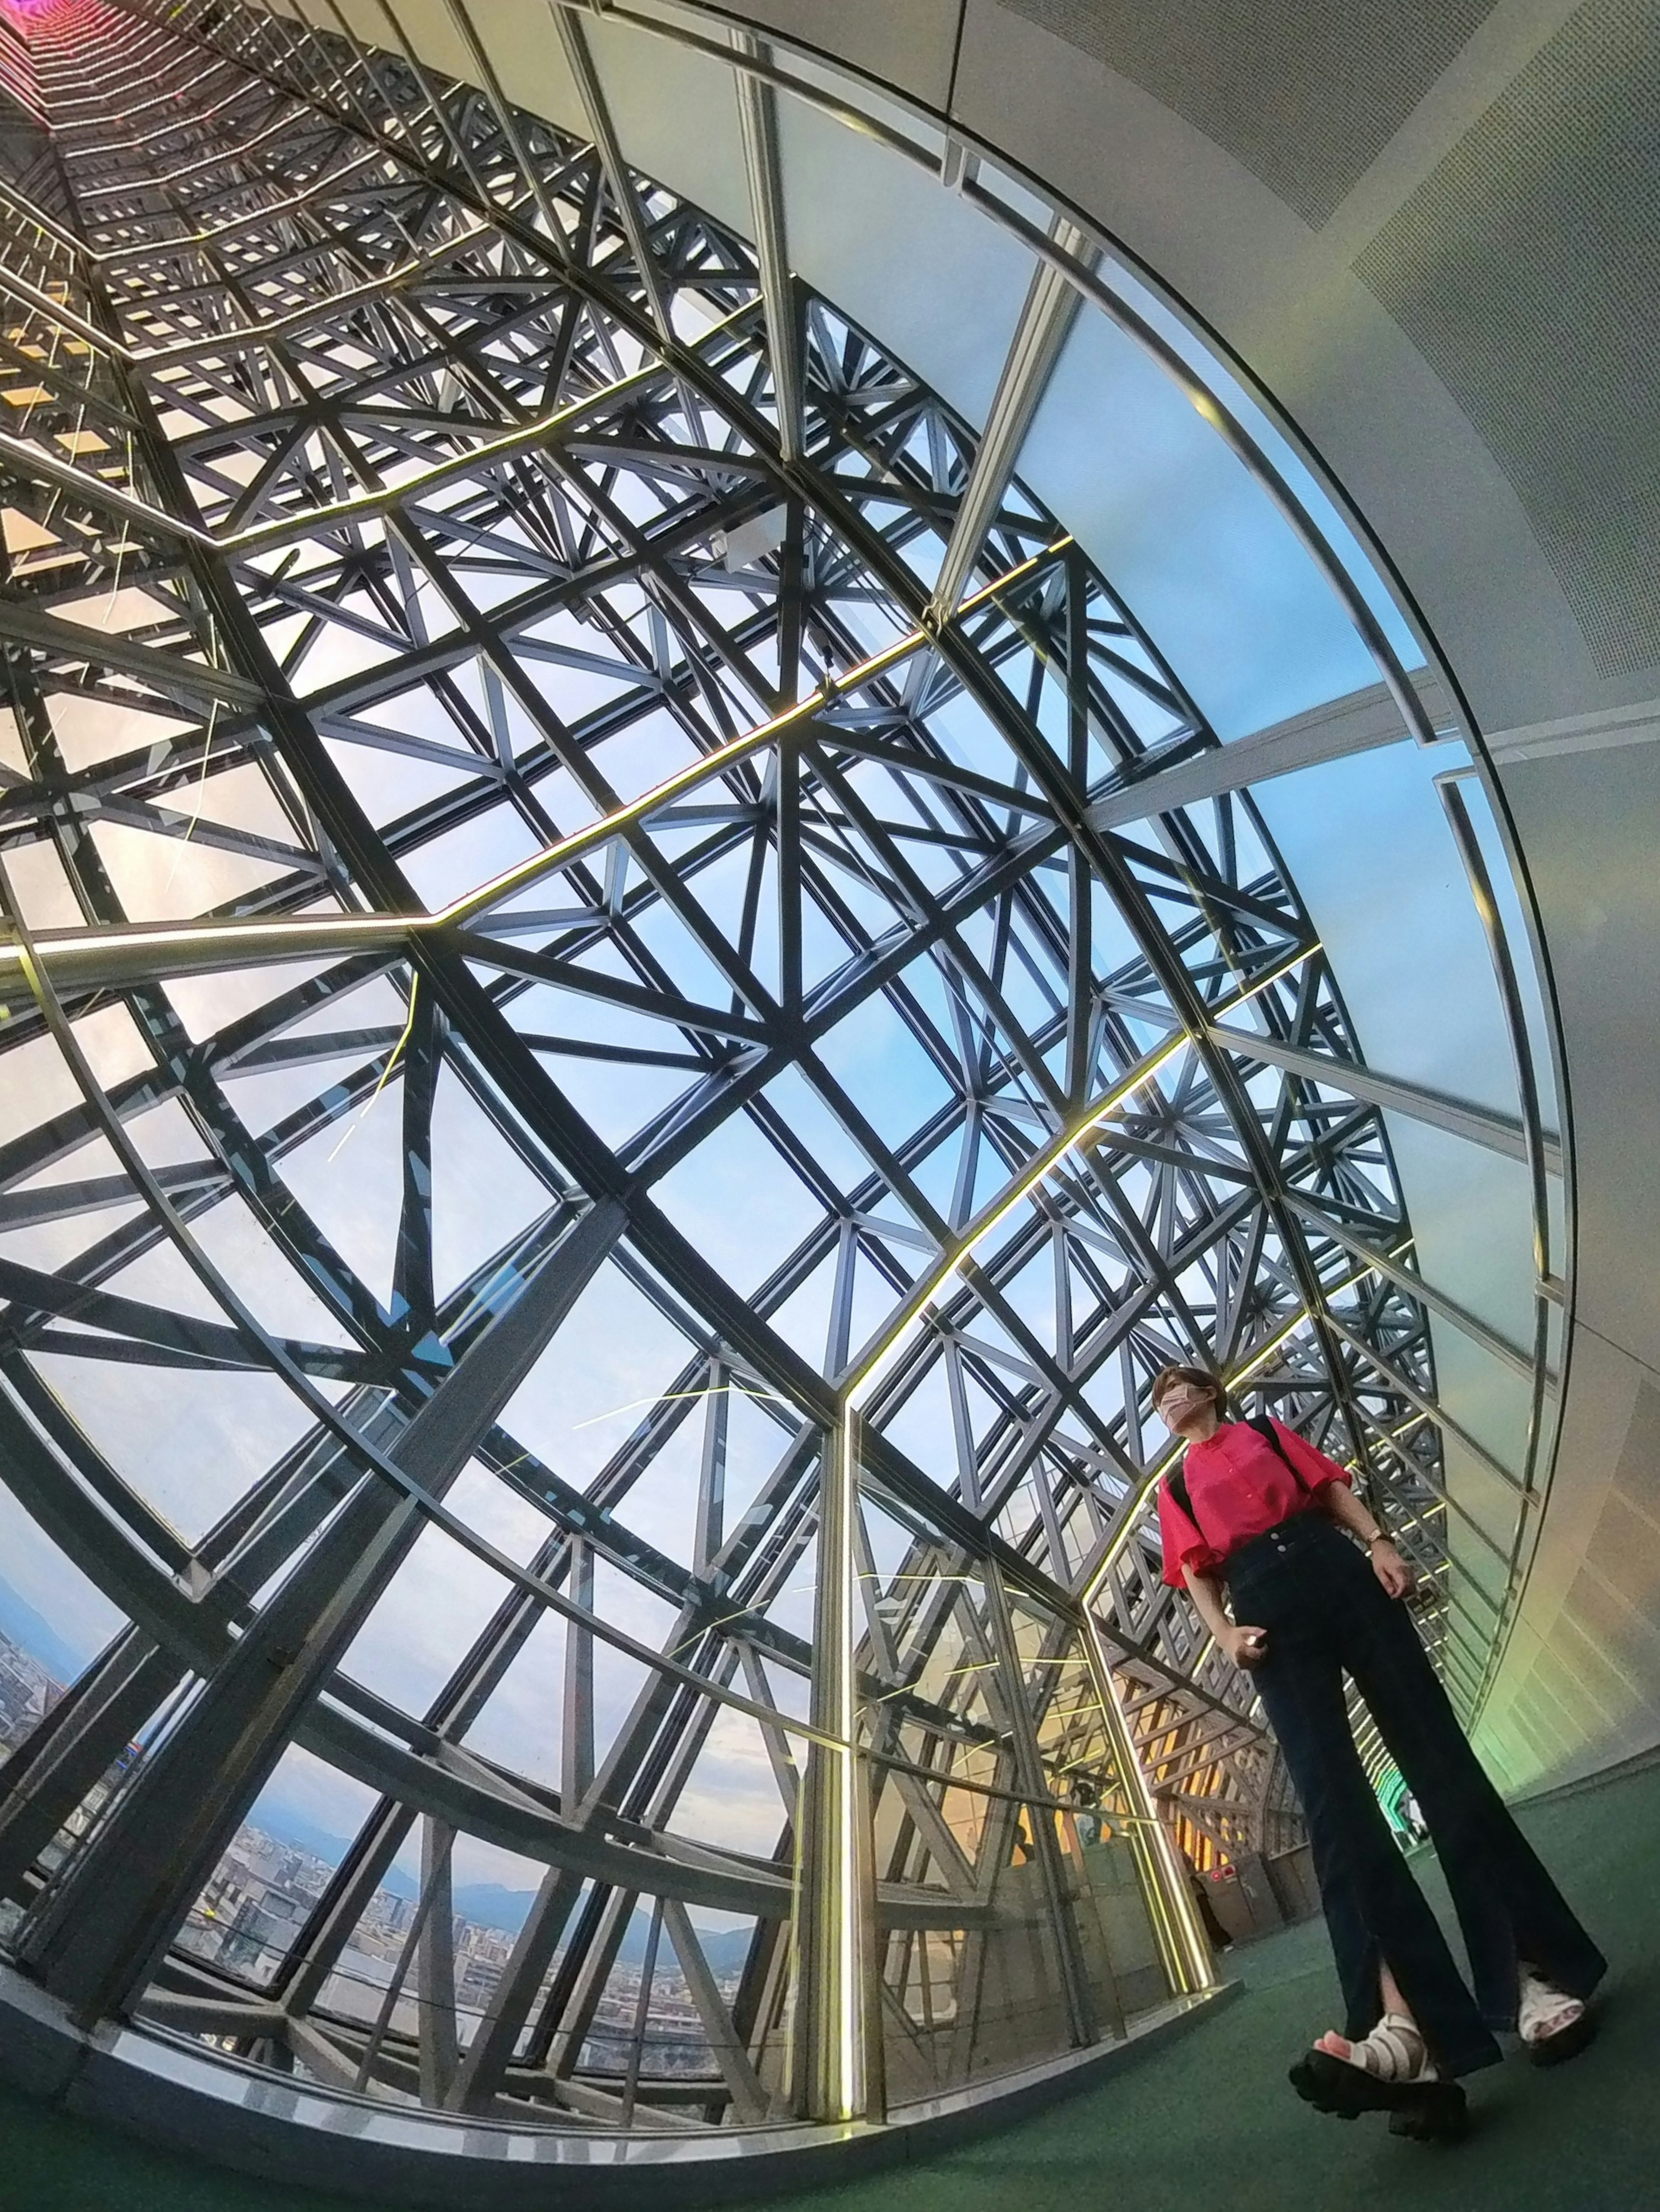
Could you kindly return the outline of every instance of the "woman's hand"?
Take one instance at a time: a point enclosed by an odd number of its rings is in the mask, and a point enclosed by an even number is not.
[[[1390,1597],[1397,1600],[1405,1598],[1414,1588],[1414,1577],[1411,1569],[1394,1542],[1386,1537],[1382,1537],[1369,1547],[1371,1565],[1379,1582]]]
[[[1267,1656],[1267,1632],[1260,1627],[1229,1624],[1218,1636],[1218,1644],[1236,1667],[1249,1671],[1259,1665]]]

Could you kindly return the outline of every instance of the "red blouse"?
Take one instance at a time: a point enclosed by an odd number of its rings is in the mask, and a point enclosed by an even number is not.
[[[1286,1463],[1256,1431],[1244,1422],[1222,1423],[1210,1440],[1188,1443],[1183,1470],[1193,1514],[1183,1511],[1165,1480],[1158,1486],[1158,1507],[1164,1558],[1164,1581],[1172,1587],[1184,1587],[1183,1567],[1190,1565],[1201,1572],[1215,1572],[1238,1547],[1306,1508],[1311,1492],[1333,1481],[1349,1482],[1347,1472],[1296,1432],[1274,1419],[1274,1429],[1307,1487],[1301,1487]]]

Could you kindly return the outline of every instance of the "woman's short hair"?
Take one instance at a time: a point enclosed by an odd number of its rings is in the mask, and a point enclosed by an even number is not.
[[[1151,1393],[1151,1404],[1155,1413],[1164,1393],[1176,1382],[1183,1381],[1209,1391],[1213,1397],[1219,1419],[1227,1419],[1230,1410],[1227,1389],[1221,1379],[1206,1369],[1194,1365],[1168,1364],[1153,1379]]]

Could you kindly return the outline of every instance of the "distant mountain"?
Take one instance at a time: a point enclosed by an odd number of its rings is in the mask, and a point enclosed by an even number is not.
[[[494,1883],[459,1885],[453,1893],[453,1911],[459,1917],[514,1936],[520,1931],[534,1901],[535,1892],[514,1890]],[[699,1930],[702,1948],[716,1978],[741,1970],[749,1948],[750,1931],[742,1928],[733,1930]],[[648,1910],[635,1909],[619,1948],[620,1960],[636,1966],[643,1963],[651,1917]],[[666,1938],[660,1940],[660,1957],[666,1960],[672,1948]]]
[[[59,1684],[66,1686],[74,1682],[94,1654],[71,1647],[5,1580],[0,1578],[0,1631],[42,1665]]]
[[[349,1851],[350,1844],[289,1808],[278,1803],[258,1805],[249,1824],[276,1839],[318,1857],[331,1867],[337,1867]],[[394,1866],[382,1877],[381,1887],[392,1895],[412,1902],[419,1897],[418,1884]]]
[[[747,1957],[751,1941],[751,1930],[742,1928],[728,1930],[697,1929],[701,1947],[716,1978],[739,1972]],[[635,1910],[618,1954],[626,1962],[637,1965],[643,1963],[650,1917],[645,1911]],[[666,1962],[673,1951],[666,1929],[660,1942],[659,1960]]]
[[[475,1923],[514,1936],[519,1933],[535,1900],[535,1891],[511,1889],[495,1882],[460,1884],[453,1892],[453,1914]],[[252,1824],[275,1838],[337,1867],[349,1848],[347,1843],[280,1804],[258,1807]],[[702,1947],[717,1978],[741,1970],[751,1941],[748,1929],[699,1931]],[[643,1964],[649,1925],[649,1912],[636,1908],[620,1948],[620,1959],[632,1965]],[[414,1902],[419,1896],[418,1884],[395,1867],[383,1878],[381,1887],[396,1897]],[[660,1956],[666,1960],[672,1949],[666,1936],[660,1944]]]
[[[458,1886],[452,1893],[454,1914],[482,1926],[514,1936],[519,1932],[535,1899],[536,1892],[512,1890],[496,1883],[475,1883]]]

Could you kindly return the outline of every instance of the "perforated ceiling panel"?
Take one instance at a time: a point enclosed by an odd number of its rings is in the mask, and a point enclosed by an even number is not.
[[[1405,328],[1480,430],[1514,486],[1576,614],[1599,672],[1608,677],[1660,665],[1660,452],[1654,434],[1654,376],[1660,341],[1660,13],[1651,0],[1595,0],[1579,9],[1437,167],[1355,263],[1356,271]]]
[[[1492,0],[1376,0],[1357,11],[1303,0],[1002,0],[1006,5],[1130,78],[1225,148],[1316,226],[1323,224],[1492,9]]]

